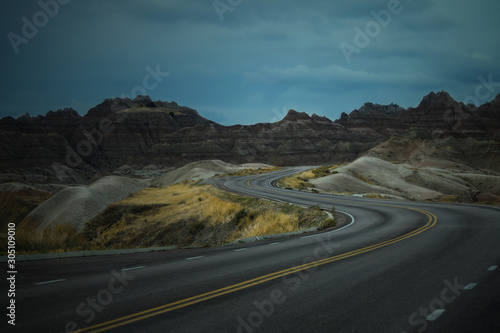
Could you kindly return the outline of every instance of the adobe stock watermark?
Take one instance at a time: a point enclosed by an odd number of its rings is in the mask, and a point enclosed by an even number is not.
[[[272,111],[274,115],[275,116],[271,118],[271,123],[274,123],[280,121],[285,118],[289,111],[290,110],[286,107],[288,106],[284,106],[281,111],[276,108],[273,108]]]
[[[479,82],[475,89],[474,94],[469,96],[464,99],[464,104],[473,104],[479,106],[485,102],[489,101],[492,98],[500,91],[500,82],[493,81],[493,74],[489,74],[487,78],[481,75],[476,78]]]
[[[7,293],[8,299],[7,316],[8,320],[7,321],[9,325],[16,326],[16,280],[17,276],[16,259],[16,227],[15,223],[8,223],[7,238],[7,251],[8,255],[7,266],[7,274],[8,288]]]
[[[8,32],[7,37],[16,55],[20,52],[19,47],[24,44],[25,45],[38,35],[40,29],[44,28],[49,22],[52,19],[58,14],[61,6],[68,4],[71,0],[41,0],[37,2],[41,10],[34,13],[30,19],[24,15],[21,19],[22,24],[20,34],[17,34],[13,32]]]
[[[227,12],[233,12],[235,8],[242,4],[244,0],[216,0],[214,1],[213,2],[213,6],[221,22],[223,22],[225,18],[224,19],[224,14]]]
[[[362,50],[369,46],[374,38],[375,38],[381,34],[383,28],[387,28],[392,21],[393,16],[400,14],[404,9],[404,7],[399,0],[389,0],[387,4],[387,9],[383,9],[379,11],[371,10],[370,15],[374,18],[365,24],[364,29],[357,26],[354,27],[355,34],[353,40],[353,45],[346,42],[341,42],[339,46],[348,64],[352,63],[352,58],[353,54],[360,54]],[[411,2],[413,0],[406,0]]]
[[[477,77],[478,83],[474,91],[474,94],[466,97],[463,102],[466,106],[466,109],[459,109],[454,111],[449,109],[443,116],[445,121],[451,126],[454,131],[460,128],[465,120],[471,117],[473,110],[468,107],[470,104],[478,107],[494,98],[500,91],[500,82],[495,82],[493,79],[493,74],[489,74],[487,78],[482,75]]]
[[[264,300],[255,300],[252,303],[254,310],[244,317],[240,316],[236,319],[238,325],[236,329],[236,333],[252,333],[263,325],[266,319],[270,317],[278,310],[279,306],[285,303],[287,299],[291,298],[297,291],[305,281],[311,278],[311,274],[317,270],[317,266],[311,265],[310,268],[306,267],[302,270],[283,276],[281,282],[282,286],[271,291],[268,298]],[[303,259],[302,265],[307,265],[332,256],[341,245],[333,241],[333,234],[319,236],[318,242],[320,244],[314,248],[312,255]],[[292,269],[298,267],[293,265]]]
[[[87,138],[78,142],[76,146],[76,151],[68,145],[66,146],[65,165],[55,162],[51,163],[56,176],[61,182],[70,177],[68,173],[71,169],[79,166],[83,163],[83,159],[89,156],[103,143],[105,136],[111,134],[115,129],[115,125],[123,122],[126,118],[128,114],[123,114],[113,121],[108,118],[101,119],[98,124],[98,128],[88,129],[83,129],[81,133]],[[131,89],[130,95],[124,94],[120,95],[122,99],[129,98],[125,101],[130,109],[136,105],[130,100],[132,96],[143,95],[147,95],[149,91],[156,89],[170,73],[161,71],[159,63],[154,69],[147,65],[145,69],[147,73],[142,80],[142,85],[137,85]],[[120,110],[116,99],[111,106],[112,111],[116,112]]]
[[[127,275],[126,271],[122,270],[121,272],[114,270],[110,272],[112,276],[108,282],[107,286],[99,291],[94,295],[87,297],[85,300],[78,304],[75,310],[76,314],[82,318],[79,320],[83,321],[84,325],[79,325],[78,321],[70,321],[65,324],[64,333],[74,332],[78,332],[82,327],[90,325],[94,321],[97,316],[97,313],[101,313],[104,309],[112,303],[115,296],[123,292],[129,284],[129,282],[134,280],[137,276]]]
[[[454,277],[453,283],[448,280],[442,281],[445,286],[437,296],[425,306],[422,306],[416,311],[411,314],[408,320],[409,323],[412,327],[417,328],[417,332],[422,333],[427,329],[429,321],[434,321],[437,315],[442,313],[447,305],[455,302],[458,297],[460,297],[465,286],[459,284],[458,277]],[[401,333],[408,333],[404,329]]]

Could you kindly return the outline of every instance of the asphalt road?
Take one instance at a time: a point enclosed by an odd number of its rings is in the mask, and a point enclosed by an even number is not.
[[[348,227],[326,233],[292,237],[214,248],[206,248],[156,253],[65,259],[17,263],[16,288],[16,327],[9,326],[5,316],[1,325],[14,332],[64,332],[79,328],[83,332],[388,332],[500,332],[500,210],[495,207],[471,205],[403,202],[306,193],[270,187],[273,179],[300,169],[296,168],[262,176],[219,179],[218,184],[236,192],[304,205],[319,205],[348,213],[355,219]],[[9,289],[4,279],[1,290]],[[8,303],[2,296],[2,306]]]

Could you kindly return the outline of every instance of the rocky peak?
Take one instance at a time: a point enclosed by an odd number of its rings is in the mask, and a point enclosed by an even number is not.
[[[422,108],[433,107],[433,108],[440,107],[445,108],[457,104],[457,103],[447,92],[443,91],[441,91],[437,93],[435,93],[431,91],[428,95],[424,96],[418,107],[418,108]]]
[[[307,113],[303,112],[298,112],[292,109],[290,109],[288,113],[283,119],[282,121],[296,122],[300,120],[311,120],[311,118]]]
[[[81,118],[81,117],[77,111],[71,108],[65,108],[55,111],[50,111],[46,114],[46,118],[48,119],[55,118],[76,119]]]
[[[135,104],[139,106],[154,107],[156,106],[154,102],[151,100],[150,96],[142,95],[138,95],[131,101]]]
[[[342,113],[340,119],[336,120],[335,123],[345,126],[351,129],[357,128],[358,129],[370,129],[382,135],[387,135],[404,130],[403,126],[397,119],[398,115],[405,109],[396,104],[383,105],[372,103],[365,103],[359,110],[357,109],[351,112],[350,114]]]
[[[115,113],[121,110],[131,108],[137,105],[131,99],[127,98],[108,98],[101,103],[90,109],[85,116],[87,118],[96,118],[105,117],[110,114]]]
[[[348,120],[349,116],[346,112],[342,112],[340,118],[334,121],[335,123],[345,126],[349,125],[348,124]]]
[[[33,118],[29,113],[25,113],[25,114],[19,117],[18,119],[21,120],[32,120]]]
[[[178,105],[176,102],[154,101],[148,96],[138,95],[132,100],[129,98],[109,98],[105,100],[100,104],[90,109],[84,118],[96,118],[105,117],[110,114],[118,112],[125,109],[130,109],[139,107],[156,108],[160,108],[177,109],[182,110],[186,112],[191,115],[197,116],[197,113],[193,115],[192,109]]]
[[[402,122],[409,125],[410,127],[424,129],[428,132],[432,130],[444,130],[449,131],[481,129],[481,124],[474,110],[462,103],[455,100],[445,91],[436,93],[432,92],[425,96],[416,108],[411,108],[399,114],[398,119]]]
[[[380,113],[389,116],[395,116],[404,109],[398,105],[393,103],[386,105],[377,104],[368,102],[363,105],[358,111],[362,113]]]

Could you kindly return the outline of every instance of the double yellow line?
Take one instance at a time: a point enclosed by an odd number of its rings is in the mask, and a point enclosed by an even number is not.
[[[182,308],[251,287],[295,273],[355,256],[388,246],[401,241],[415,236],[433,227],[437,222],[437,217],[433,214],[427,211],[420,209],[396,206],[391,206],[415,211],[423,214],[428,217],[427,223],[423,226],[413,231],[395,238],[363,248],[298,266],[279,271],[216,290],[160,306],[109,321],[82,329],[76,332],[102,332],[129,324],[178,309]]]

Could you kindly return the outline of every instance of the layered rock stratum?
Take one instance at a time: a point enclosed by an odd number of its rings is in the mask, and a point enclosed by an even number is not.
[[[467,105],[456,101],[446,92],[431,93],[425,96],[417,107],[405,109],[395,104],[385,105],[366,103],[360,108],[333,121],[325,117],[290,110],[286,117],[277,122],[248,125],[223,126],[201,116],[196,110],[178,105],[174,102],[152,101],[148,96],[139,96],[134,99],[107,99],[81,116],[74,109],[64,109],[34,117],[26,115],[16,119],[9,117],[0,120],[0,182],[89,184],[105,175],[150,175],[152,170],[167,171],[195,161],[216,159],[231,163],[264,163],[272,165],[312,165],[350,161],[366,154],[389,161],[402,160],[414,163],[424,163],[436,158],[442,158],[474,167],[500,171],[500,94],[493,100],[478,107]]]

